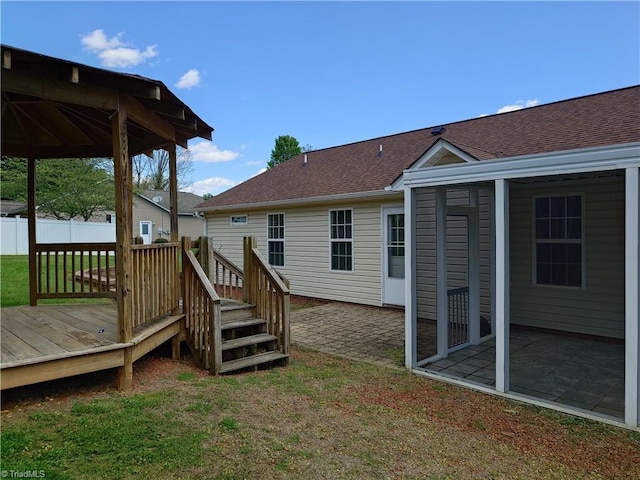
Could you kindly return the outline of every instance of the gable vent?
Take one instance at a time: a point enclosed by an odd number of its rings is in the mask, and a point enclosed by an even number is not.
[[[430,129],[432,135],[438,135],[442,134],[445,130],[445,127],[441,126],[436,126],[438,127],[432,127],[431,130]]]

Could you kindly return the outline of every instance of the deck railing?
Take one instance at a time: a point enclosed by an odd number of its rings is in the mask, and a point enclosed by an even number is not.
[[[188,237],[183,237],[182,250],[183,298],[183,307],[188,340],[193,352],[200,364],[214,374],[219,374],[222,361],[221,336],[221,299],[213,288],[203,269],[190,248],[192,243]]]
[[[83,298],[116,298],[115,285],[116,281],[115,268],[115,243],[93,243],[89,244],[49,243],[49,244],[35,244],[35,259],[36,277],[32,281],[36,299]]]
[[[462,288],[451,289],[447,291],[448,303],[449,331],[449,348],[469,342],[469,322],[468,307],[469,291],[468,287],[460,287]]]
[[[132,276],[131,283],[133,328],[137,326],[167,314],[177,313],[179,306],[180,285],[179,281],[178,258],[180,244],[176,242],[159,244],[137,245],[132,245]]]
[[[199,242],[198,259],[214,288],[220,297],[239,301],[243,300],[244,272],[231,261],[210,245],[208,237],[200,237]]]
[[[257,249],[255,237],[244,237],[244,301],[256,305],[257,316],[265,320],[267,332],[277,337],[278,348],[283,353],[288,354],[290,341],[290,291],[286,279],[266,262]]]

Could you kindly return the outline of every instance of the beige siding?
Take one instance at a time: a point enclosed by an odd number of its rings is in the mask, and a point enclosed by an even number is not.
[[[551,186],[518,186],[512,183],[510,200],[511,270],[511,323],[619,338],[624,338],[624,184],[622,180],[603,179],[588,182],[558,183]],[[533,196],[538,195],[554,195],[584,194],[583,214],[586,254],[586,285],[584,289],[533,285]]]
[[[422,188],[416,190],[416,262],[417,308],[418,318],[436,320],[436,247],[435,222],[435,189]],[[459,217],[449,217],[447,223],[447,289],[468,286],[468,267],[467,220]],[[480,248],[479,253],[480,293],[480,314],[489,320],[491,316],[490,263],[490,242],[489,219],[490,210],[489,195],[486,190],[480,190],[479,197]],[[452,206],[468,206],[468,195],[467,190],[453,189],[447,192],[447,205]]]
[[[267,213],[285,213],[285,267],[279,269],[291,282],[292,294],[371,305],[382,305],[382,295],[381,265],[382,257],[381,234],[382,202],[365,203],[266,210],[250,212],[242,211],[234,212],[233,215],[248,215],[248,225],[230,225],[230,213],[207,214],[208,236],[213,238],[213,245],[238,265],[242,265],[242,236],[255,235],[260,251],[266,256],[267,234]],[[329,211],[335,209],[353,209],[353,272],[336,272],[330,270]]]
[[[135,197],[133,209],[133,236],[140,236],[140,221],[150,221],[153,223],[152,232],[152,242],[160,237],[157,230],[161,228],[165,231],[170,232],[171,228],[170,214],[165,210],[139,197]],[[186,236],[197,238],[203,234],[204,226],[204,219],[183,215],[178,216],[178,231],[179,237]],[[163,238],[169,238],[169,235],[162,235]]]

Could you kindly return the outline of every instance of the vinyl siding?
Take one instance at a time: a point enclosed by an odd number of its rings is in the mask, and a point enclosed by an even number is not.
[[[602,179],[590,181],[558,183],[547,185],[519,186],[512,183],[510,198],[511,272],[511,323],[624,339],[624,179]],[[586,285],[581,289],[577,288],[534,285],[533,268],[533,198],[537,195],[566,195],[583,194],[583,212],[585,251]]]
[[[436,245],[435,222],[435,189],[427,188],[416,189],[416,274],[417,296],[417,314],[418,318],[436,320]],[[447,289],[468,286],[468,249],[467,238],[468,226],[465,218],[449,216],[447,223]],[[490,241],[489,220],[490,210],[489,195],[486,190],[479,190],[479,212],[480,238],[479,261],[480,285],[480,315],[491,319],[490,260]],[[452,206],[468,206],[468,193],[460,188],[447,191],[447,205]]]
[[[152,232],[152,242],[161,236],[157,233],[159,228],[170,232],[171,226],[170,214],[164,210],[139,197],[135,197],[133,209],[133,233],[134,237],[140,235],[140,221],[150,221],[153,223]],[[178,216],[178,231],[179,237],[184,236],[188,236],[192,238],[196,238],[202,235],[204,230],[204,219],[183,215]],[[169,235],[162,235],[163,238],[169,238]]]
[[[382,287],[381,270],[382,253],[381,224],[381,202],[364,203],[253,211],[244,211],[207,214],[208,236],[212,238],[213,246],[235,263],[242,267],[242,237],[248,235],[255,236],[260,250],[266,258],[267,242],[267,213],[285,213],[285,266],[277,268],[290,280],[292,294],[318,298],[378,306],[382,304],[381,291]],[[351,209],[353,213],[353,272],[330,271],[329,210]],[[248,214],[248,225],[230,225],[230,216]]]

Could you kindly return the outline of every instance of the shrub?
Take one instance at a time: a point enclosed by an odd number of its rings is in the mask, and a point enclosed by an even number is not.
[[[159,238],[157,239],[156,239],[154,243],[168,243],[169,241],[168,239],[164,238]]]

